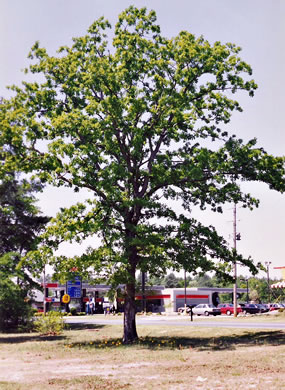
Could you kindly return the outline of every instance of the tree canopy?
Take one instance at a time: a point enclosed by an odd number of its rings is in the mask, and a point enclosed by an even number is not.
[[[170,268],[177,270],[183,268],[190,272],[200,269],[228,275],[231,262],[238,260],[255,271],[252,261],[236,254],[218,234],[213,226],[204,226],[190,215],[194,206],[220,212],[226,202],[239,202],[246,207],[252,207],[259,202],[250,195],[241,191],[240,182],[244,180],[264,182],[277,191],[284,191],[284,158],[268,155],[264,149],[257,148],[255,139],[246,143],[223,130],[234,111],[243,111],[239,103],[231,97],[242,90],[253,96],[257,85],[250,77],[253,69],[239,57],[241,49],[233,44],[211,43],[184,30],[173,38],[163,37],[154,12],[131,6],[120,14],[112,38],[108,38],[109,22],[102,18],[93,23],[85,36],[73,39],[73,45],[61,47],[56,56],[49,55],[37,42],[28,55],[32,62],[27,72],[34,74],[37,82],[23,82],[22,87],[12,86],[15,95],[1,104],[1,157],[6,161],[0,167],[2,173],[20,167],[24,173],[33,172],[42,182],[54,185],[72,187],[76,192],[83,188],[90,190],[90,199],[61,210],[48,228],[42,249],[59,274],[67,275],[72,266],[82,273],[92,268],[95,275],[105,277],[111,284],[125,283],[124,341],[129,342],[137,337],[135,325],[135,274],[138,269],[156,276]],[[73,258],[52,255],[61,241],[80,241],[93,234],[101,235],[101,245]],[[14,154],[8,152],[7,145],[13,145]]]

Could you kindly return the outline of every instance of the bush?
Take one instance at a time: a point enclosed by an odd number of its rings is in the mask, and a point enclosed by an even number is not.
[[[32,323],[33,311],[30,302],[26,296],[26,291],[19,286],[8,279],[1,281],[0,288],[0,330],[15,329],[21,328],[23,331],[25,327],[28,329]]]
[[[35,330],[41,334],[42,335],[49,336],[53,336],[61,334],[65,326],[65,323],[64,323],[62,314],[58,312],[52,311],[50,311],[44,316],[38,318],[34,325],[35,325]]]
[[[77,309],[74,307],[73,306],[70,310],[70,312],[72,316],[76,316],[77,314]]]

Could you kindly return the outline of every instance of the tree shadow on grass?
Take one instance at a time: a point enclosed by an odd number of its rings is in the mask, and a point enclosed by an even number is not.
[[[11,330],[4,333],[0,333],[0,344],[18,344],[27,342],[40,341],[54,341],[65,340],[68,336],[63,334],[59,335],[53,335],[47,336],[45,335],[41,336],[40,334],[28,333],[26,335],[15,330]],[[106,325],[90,324],[69,324],[66,326],[66,330],[86,330],[95,331],[100,329]]]
[[[66,339],[66,336],[62,335],[54,336],[42,336],[38,334],[36,335],[32,334],[30,334],[25,335],[14,336],[4,337],[0,337],[0,344],[18,344],[27,342],[40,341],[55,341],[62,340]]]
[[[254,332],[248,331],[241,335],[237,335],[223,336],[204,338],[200,337],[188,338],[183,337],[179,338],[176,338],[176,342],[179,348],[192,348],[200,351],[205,350],[209,351],[230,350],[234,350],[238,347],[269,346],[276,346],[285,344],[285,333],[282,331],[266,331]]]
[[[81,323],[68,323],[67,325],[66,323],[67,329],[74,330],[86,330],[95,331],[103,328],[107,325],[100,324],[97,324]]]
[[[191,349],[199,351],[211,351],[234,350],[239,347],[265,346],[276,346],[285,344],[285,332],[281,331],[268,331],[252,332],[248,331],[241,335],[237,335],[213,337],[143,337],[139,339],[131,344],[124,345],[121,338],[112,338],[88,341],[88,342],[69,343],[66,347],[73,348],[101,349],[122,347],[127,348],[134,347],[145,348],[154,350],[175,349]]]

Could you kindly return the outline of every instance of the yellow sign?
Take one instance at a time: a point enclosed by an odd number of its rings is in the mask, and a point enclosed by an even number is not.
[[[66,295],[63,295],[62,300],[63,303],[69,303],[70,301],[70,296],[68,294],[64,294]]]

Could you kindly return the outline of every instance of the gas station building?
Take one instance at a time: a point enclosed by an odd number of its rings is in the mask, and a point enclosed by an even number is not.
[[[144,294],[141,292],[136,293],[136,300],[139,312],[145,308],[147,312],[167,312],[165,313],[177,312],[180,307],[184,307],[185,304],[190,306],[205,303],[214,304],[216,307],[220,301],[219,294],[232,294],[233,288],[198,287],[184,288],[166,288],[163,286],[146,286]],[[84,312],[86,303],[92,299],[95,304],[95,313],[103,313],[103,301],[110,301],[107,297],[111,287],[107,285],[91,285],[87,283],[74,281],[69,284],[50,283],[46,283],[45,288],[45,300],[43,296],[42,302],[37,302],[37,306],[39,310],[43,310],[45,301],[47,311],[53,309],[65,311],[69,311],[71,307],[75,307],[78,312]],[[123,311],[123,307],[124,299],[120,292],[124,290],[124,284],[118,287],[118,293],[114,301],[109,303],[114,307],[116,311]],[[62,298],[66,293],[71,297],[68,306],[62,302]],[[246,293],[247,289],[237,288],[238,294]]]

